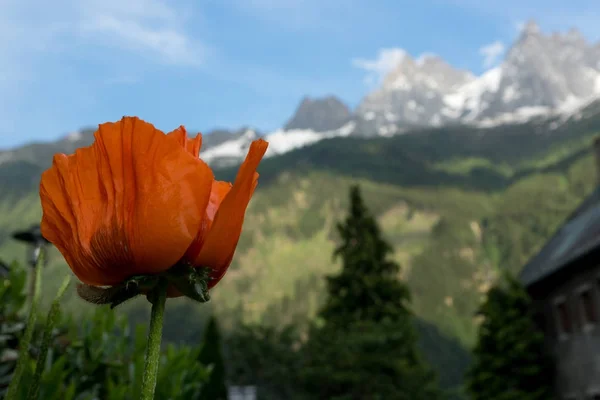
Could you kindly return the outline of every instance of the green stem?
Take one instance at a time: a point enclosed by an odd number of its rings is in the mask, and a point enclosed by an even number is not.
[[[161,278],[153,292],[148,294],[148,298],[152,305],[151,316],[146,353],[144,371],[142,382],[141,396],[141,400],[153,400],[157,379],[160,356],[160,351],[162,336],[163,320],[166,301],[168,282],[165,278]]]
[[[38,357],[35,372],[29,390],[27,398],[29,400],[35,400],[38,398],[41,378],[45,365],[48,352],[52,339],[52,332],[60,315],[60,302],[70,283],[70,275],[67,275],[58,291],[49,311],[43,337],[42,343]]]
[[[15,369],[4,400],[13,400],[17,399],[19,386],[20,381],[23,375],[24,369],[26,364],[29,359],[29,350],[37,315],[41,294],[42,267],[45,255],[43,252],[39,258],[33,274],[33,291],[31,295],[31,301],[27,324],[24,334],[19,343],[19,355]]]

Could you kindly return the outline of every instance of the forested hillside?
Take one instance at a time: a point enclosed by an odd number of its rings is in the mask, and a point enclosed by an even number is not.
[[[346,210],[348,187],[359,183],[366,203],[376,215],[387,239],[395,248],[395,259],[403,266],[400,278],[406,280],[413,294],[413,309],[418,317],[421,345],[427,357],[439,371],[444,387],[460,384],[462,371],[469,361],[468,351],[474,342],[477,321],[474,316],[482,296],[493,282],[500,267],[517,271],[593,188],[596,178],[591,142],[600,124],[592,108],[581,118],[562,121],[551,120],[485,129],[459,126],[418,132],[389,138],[336,138],[265,160],[260,167],[260,184],[251,203],[234,263],[226,277],[214,291],[211,303],[199,306],[178,298],[170,303],[165,333],[169,341],[198,341],[208,311],[217,311],[226,335],[241,322],[279,327],[291,322],[303,327],[314,315],[323,298],[324,276],[339,269],[331,256],[338,238],[334,228]],[[10,233],[39,221],[41,214],[37,192],[38,176],[47,165],[37,164],[31,159],[0,163],[0,257],[8,261],[14,258],[23,259],[25,247],[10,239]],[[45,293],[54,293],[68,269],[57,251],[52,251],[44,282]],[[145,321],[148,307],[135,300],[120,308],[136,321]],[[72,291],[66,295],[67,308],[74,313],[88,313],[92,306],[82,303]],[[216,170],[217,178],[232,179],[236,169]]]

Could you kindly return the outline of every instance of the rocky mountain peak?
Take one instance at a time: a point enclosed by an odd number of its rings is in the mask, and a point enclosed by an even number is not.
[[[388,135],[398,133],[399,127],[422,126],[437,126],[446,122],[450,119],[439,111],[444,108],[444,97],[448,94],[476,78],[469,72],[455,68],[438,56],[428,54],[416,60],[408,55],[402,58],[398,65],[386,75],[381,87],[365,97],[358,107],[356,113],[361,121],[360,129],[367,135],[377,134]],[[370,124],[373,128],[369,129]]]
[[[590,46],[576,28],[564,33],[544,34],[535,21],[530,20],[523,27],[519,36],[506,53],[503,62],[476,78],[470,73],[455,68],[439,57],[431,55],[414,60],[408,53],[385,78],[382,86],[366,96],[357,109],[358,118],[370,123],[361,125],[361,131],[369,130],[377,134],[392,134],[416,126],[433,126],[459,122],[487,124],[494,121],[525,120],[532,117],[572,108],[585,103],[595,96],[600,95],[600,44]]]
[[[521,32],[521,37],[526,37],[535,36],[541,33],[539,26],[536,22],[535,20],[529,19],[523,26]]]
[[[450,65],[440,57],[436,55],[428,54],[416,60],[407,54],[402,60],[384,79],[381,89],[382,91],[395,90],[405,90],[409,91],[415,87],[426,88],[440,92],[445,92],[465,83],[475,77],[470,72],[456,69]]]
[[[530,109],[537,108],[540,113],[562,108],[581,102],[598,93],[598,85],[600,74],[598,67],[598,56],[593,54],[590,47],[578,31],[572,30],[565,34],[544,35],[533,22],[529,22],[516,42],[508,51],[502,67],[502,76],[496,95],[483,116],[490,117],[500,114],[513,113],[517,110],[526,108]]]
[[[296,110],[295,114],[285,125],[284,130],[296,130],[298,129],[311,130],[318,132],[328,131],[340,128],[350,120],[352,115],[348,107],[340,100],[334,96],[325,96],[327,97],[313,99],[309,97],[303,98]]]

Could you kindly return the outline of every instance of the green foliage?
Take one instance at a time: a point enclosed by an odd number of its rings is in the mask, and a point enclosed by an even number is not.
[[[24,291],[27,279],[27,274],[25,269],[19,267],[18,263],[14,263],[9,267],[8,274],[3,276],[0,280],[0,355],[2,360],[0,363],[0,396],[4,397],[5,394],[14,372],[18,355],[18,348],[19,340],[25,331],[26,319],[19,313],[26,303],[26,298]]]
[[[343,224],[338,224],[337,228],[342,242],[335,251],[333,256],[342,258],[342,270],[337,276],[327,277],[327,288],[329,295],[319,315],[327,323],[340,326],[356,320],[371,320],[377,322],[385,319],[402,320],[408,315],[407,304],[409,297],[408,288],[396,279],[400,271],[399,266],[388,258],[392,252],[391,246],[381,238],[381,234],[376,221],[366,208],[361,197],[358,187],[352,187],[350,195],[351,200],[349,214]]]
[[[74,319],[60,319],[55,315],[60,326],[49,338],[50,345],[42,374],[38,398],[46,400],[91,400],[99,398],[109,400],[127,400],[139,397],[139,391],[143,372],[146,341],[146,329],[144,325],[138,325],[133,332],[126,318],[117,316],[115,311],[105,308],[99,308],[90,316]],[[0,329],[1,335],[0,348],[3,360],[0,366],[0,381],[5,390],[14,370],[16,350],[22,337],[25,324],[21,312],[25,302],[24,290],[26,279],[26,271],[13,263],[8,278],[4,278],[0,286]],[[161,356],[156,394],[157,399],[184,399],[197,398],[204,382],[208,380],[208,370],[198,362],[199,351],[183,346],[168,345]],[[36,326],[30,351],[31,357],[24,365],[24,371],[18,393],[18,399],[25,399],[33,381],[43,324]]]
[[[434,374],[424,363],[419,355],[412,315],[408,309],[409,290],[398,278],[399,266],[389,258],[393,248],[382,239],[377,223],[364,204],[358,187],[352,187],[350,194],[350,211],[344,223],[337,226],[342,241],[335,251],[333,256],[342,258],[342,271],[335,276],[328,277],[328,297],[319,314],[322,320],[322,326],[313,328],[306,346],[306,364],[301,376],[308,394],[314,399],[363,399],[367,400],[396,399],[434,400],[441,397]]]
[[[467,369],[471,364],[472,358],[470,352],[455,338],[441,332],[436,325],[418,318],[415,320],[418,336],[418,345],[425,361],[435,367],[439,381],[439,385],[447,394],[448,400],[455,400],[464,399],[462,385],[460,385]]]
[[[444,334],[457,337],[465,344],[470,346],[475,333],[475,328],[470,317],[474,314],[479,303],[481,286],[485,283],[486,276],[482,274],[486,265],[485,260],[481,260],[476,250],[479,245],[475,234],[468,224],[463,221],[445,217],[434,227],[431,240],[423,250],[412,259],[412,267],[407,279],[415,299],[413,303],[415,312],[427,321],[434,323]]]
[[[433,371],[426,366],[418,355],[414,343],[415,337],[412,325],[408,322],[402,324],[389,320],[378,322],[363,320],[358,320],[347,325],[344,330],[328,326],[312,332],[307,347],[307,366],[302,375],[305,388],[311,399],[360,400],[383,400],[387,399],[412,400],[432,400],[442,398]]]
[[[222,353],[222,345],[221,336],[216,317],[212,316],[209,320],[205,332],[202,348],[198,359],[202,365],[210,367],[210,377],[208,381],[203,387],[200,395],[197,399],[204,400],[227,400],[227,388],[225,378],[225,368]]]
[[[506,276],[504,280],[490,290],[486,300],[480,308],[480,314],[483,319],[474,353],[475,361],[467,375],[467,386],[473,400],[547,400],[552,398],[554,375],[553,366],[544,346],[544,337],[535,324],[532,316],[530,298],[516,279]]]
[[[67,276],[63,282],[50,308],[43,331],[40,349],[37,358],[35,370],[32,382],[28,394],[28,399],[33,400],[37,399],[39,395],[40,383],[42,374],[46,366],[46,362],[49,350],[54,338],[54,329],[56,324],[60,317],[61,310],[60,303],[65,292],[70,284],[71,276]],[[38,268],[41,268],[42,263],[38,263]],[[38,274],[36,278],[40,278]]]
[[[254,385],[258,387],[257,394],[258,400],[274,400],[283,399],[296,400],[305,399],[302,392],[302,388],[298,381],[302,367],[303,356],[301,339],[298,331],[294,326],[290,325],[277,328],[261,325],[245,325],[237,327],[226,339],[226,349],[229,381],[234,385]]]
[[[126,319],[117,317],[114,311],[106,308],[98,308],[91,319],[85,320],[79,327],[73,326],[67,339],[70,343],[60,354],[66,358],[70,373],[67,380],[75,383],[78,393],[91,393],[95,396],[109,400],[125,400],[139,397],[144,364],[144,357],[147,340],[147,328],[143,325],[139,325],[132,331]],[[206,369],[195,361],[198,356],[198,351],[183,347],[168,345],[160,361],[159,372],[156,390],[156,398],[186,399],[193,398],[198,395],[202,384],[209,377]]]

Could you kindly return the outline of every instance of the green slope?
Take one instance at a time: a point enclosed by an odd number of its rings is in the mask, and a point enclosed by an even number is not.
[[[589,149],[597,124],[579,120],[549,134],[540,134],[536,124],[518,126],[509,132],[451,128],[386,139],[332,139],[265,161],[261,168],[261,182],[249,209],[236,257],[227,276],[213,292],[213,300],[209,305],[195,306],[181,298],[170,302],[165,335],[172,340],[197,340],[204,317],[210,309],[218,312],[224,329],[230,329],[241,320],[278,325],[288,322],[305,323],[313,316],[322,299],[324,275],[334,272],[340,267],[330,259],[337,239],[334,227],[345,212],[348,187],[355,182],[360,184],[367,204],[377,216],[387,238],[395,247],[395,257],[403,267],[400,278],[407,280],[413,292],[413,308],[420,320],[419,326],[426,355],[438,367],[445,387],[459,383],[461,370],[469,360],[466,351],[473,343],[477,324],[474,315],[480,300],[501,267],[517,271],[591,190],[595,182],[595,166]],[[5,259],[22,258],[25,247],[7,239],[9,233],[39,220],[41,214],[36,189],[41,167],[31,163],[0,164],[0,177],[20,177],[0,180],[0,256]],[[53,251],[45,276],[45,293],[53,293],[68,269],[57,252]],[[140,300],[134,300],[120,308],[134,320],[145,320],[148,307]],[[92,306],[83,303],[71,293],[66,298],[68,308],[75,313],[88,313]],[[216,171],[219,178],[232,177],[234,170]]]

